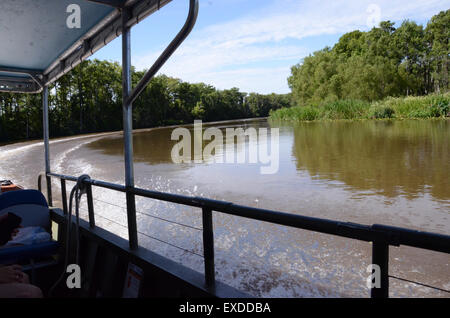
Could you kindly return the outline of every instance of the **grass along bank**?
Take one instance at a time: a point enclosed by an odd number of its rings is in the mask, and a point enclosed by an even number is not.
[[[330,102],[325,102],[318,105],[296,106],[287,108],[283,108],[270,112],[270,119],[297,121],[329,120],[346,119],[372,119],[395,118],[401,119],[420,118],[433,118],[440,117],[444,118],[450,116],[450,92],[443,94],[431,94],[426,96],[394,97],[389,97],[380,101],[370,102],[358,100],[341,100]]]

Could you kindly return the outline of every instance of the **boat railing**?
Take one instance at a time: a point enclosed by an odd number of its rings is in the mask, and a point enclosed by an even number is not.
[[[213,213],[217,212],[285,226],[348,238],[372,243],[372,264],[379,265],[379,286],[371,288],[371,298],[387,298],[389,294],[389,277],[397,278],[389,275],[389,246],[398,246],[402,245],[450,254],[450,236],[379,224],[367,225],[306,216],[234,204],[230,202],[209,199],[202,197],[195,197],[149,190],[136,187],[132,187],[86,178],[82,181],[86,187],[86,191],[89,221],[89,226],[95,229],[95,217],[92,190],[92,186],[118,191],[124,193],[198,208],[202,209],[203,250],[205,284],[208,288],[215,285]],[[68,210],[67,205],[66,181],[78,182],[77,177],[52,173],[38,175],[38,189],[42,191],[41,182],[44,175],[47,181],[57,177],[60,181],[62,196],[62,208],[65,214]],[[47,185],[47,194],[49,205],[52,205],[51,189],[51,181]],[[128,218],[132,217],[136,218],[136,213],[127,213]],[[130,237],[137,236],[137,233],[129,233]]]

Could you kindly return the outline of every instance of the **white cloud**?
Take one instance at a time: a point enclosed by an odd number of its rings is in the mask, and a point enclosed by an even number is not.
[[[202,82],[212,83],[203,79],[208,77],[212,81],[216,80],[221,86],[221,88],[227,88],[238,87],[241,91],[250,93],[251,92],[260,92],[264,93],[279,92],[285,92],[287,85],[287,78],[290,72],[290,67],[262,67],[258,68],[241,68],[234,70],[229,70],[214,72],[203,73],[197,76],[197,80],[194,76],[193,82]]]
[[[276,0],[267,8],[258,8],[246,16],[224,23],[212,25],[202,29],[194,29],[191,35],[166,64],[160,72],[191,82],[201,81],[212,84],[221,89],[238,87],[243,91],[253,91],[264,93],[289,91],[286,79],[290,72],[290,67],[312,51],[301,45],[301,40],[307,37],[331,34],[341,34],[356,29],[367,30],[368,17],[374,12],[368,9],[373,4],[379,8],[380,20],[401,21],[405,19],[413,19],[426,20],[439,11],[447,9],[449,2],[440,0],[421,1],[401,0],[395,1],[391,0],[367,1],[354,0],[340,1],[308,1]],[[139,69],[147,67],[155,60],[160,51],[136,57],[132,63]]]

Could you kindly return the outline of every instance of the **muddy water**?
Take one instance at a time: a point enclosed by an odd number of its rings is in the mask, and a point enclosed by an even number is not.
[[[206,126],[220,128],[225,135],[225,128],[279,128],[279,168],[275,174],[260,174],[261,163],[216,163],[213,158],[206,158],[205,162],[173,164],[170,151],[176,142],[170,139],[173,128],[154,129],[136,132],[134,136],[135,176],[137,186],[154,190],[225,200],[245,205],[283,211],[297,214],[365,224],[379,223],[446,234],[450,234],[450,121],[372,121],[303,123],[293,124],[255,120],[220,123]],[[371,259],[371,245],[366,243],[214,213],[214,221],[217,279],[257,296],[294,297],[338,297],[343,296],[366,297],[370,294],[366,286],[367,268]],[[201,210],[147,199],[137,198],[139,244],[199,271],[203,272],[201,222]],[[120,133],[105,135],[94,135],[51,141],[51,165],[54,172],[76,175],[87,173],[93,178],[123,184],[123,145]],[[450,256],[406,247],[390,247],[390,275],[450,290]],[[43,143],[31,142],[2,146],[0,154],[3,178],[10,178],[28,187],[36,187],[37,174],[43,167]],[[94,188],[96,223],[122,236],[127,237],[124,195]],[[448,293],[390,278],[391,296],[448,297]],[[243,140],[244,150],[262,145]],[[228,150],[225,146],[216,156],[225,155]],[[55,181],[54,186],[56,193],[59,186]]]

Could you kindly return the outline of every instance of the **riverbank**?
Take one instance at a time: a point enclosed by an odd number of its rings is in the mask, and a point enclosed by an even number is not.
[[[434,94],[425,96],[395,97],[389,97],[380,101],[369,102],[358,100],[342,100],[324,103],[318,105],[296,106],[287,108],[283,108],[270,112],[270,119],[296,121],[333,120],[342,119],[372,119],[395,118],[399,119],[432,118],[444,118],[450,116],[450,92],[438,95]]]

